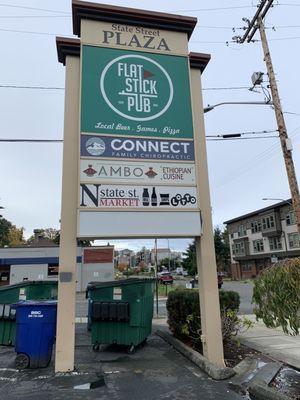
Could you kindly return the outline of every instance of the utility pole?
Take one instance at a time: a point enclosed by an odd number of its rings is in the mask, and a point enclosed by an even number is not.
[[[291,195],[293,208],[296,216],[297,226],[299,235],[300,237],[300,200],[299,191],[292,154],[292,150],[290,140],[288,136],[284,118],[276,80],[269,47],[265,31],[263,19],[272,5],[274,0],[262,0],[255,15],[251,21],[243,19],[248,22],[248,26],[243,37],[238,39],[238,43],[244,43],[246,39],[248,43],[251,42],[256,31],[259,29],[264,56],[264,60],[266,64],[269,80],[272,97],[281,145],[286,168]]]

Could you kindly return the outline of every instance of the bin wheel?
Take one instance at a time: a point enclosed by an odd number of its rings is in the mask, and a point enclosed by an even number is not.
[[[93,345],[93,351],[98,352],[100,348],[100,344],[97,343]]]
[[[132,343],[132,345],[128,347],[127,352],[129,354],[134,354],[136,349],[134,345]]]
[[[30,359],[26,354],[22,353],[21,353],[16,356],[15,363],[16,369],[21,370],[28,368],[30,363]]]

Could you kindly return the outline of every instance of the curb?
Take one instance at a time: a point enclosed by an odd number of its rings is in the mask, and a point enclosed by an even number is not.
[[[267,364],[258,371],[258,372],[250,383],[248,390],[250,395],[256,400],[291,400],[291,398],[279,392],[275,389],[269,386],[270,382],[273,380],[280,370],[282,366],[282,364],[278,362],[273,362]]]
[[[250,385],[249,389],[248,390],[251,396],[252,397],[256,400],[291,400],[291,398],[283,394],[276,391],[276,390],[261,382],[258,382],[253,385]]]
[[[236,374],[232,368],[226,367],[222,368],[215,365],[209,361],[203,356],[180,341],[167,332],[161,330],[157,330],[155,333],[171,345],[179,352],[195,364],[201,369],[205,372],[211,377],[216,380],[222,380],[227,379],[231,377]]]

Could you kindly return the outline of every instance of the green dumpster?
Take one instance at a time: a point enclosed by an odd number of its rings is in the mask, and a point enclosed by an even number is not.
[[[15,340],[15,310],[10,305],[19,301],[20,300],[53,300],[57,299],[57,281],[52,281],[26,281],[11,285],[3,286],[0,287],[0,345],[13,345]]]
[[[87,291],[89,302],[89,318],[91,322],[91,338],[94,351],[99,349],[100,344],[115,344],[128,346],[130,351],[134,350],[135,346],[145,342],[152,329],[153,306],[155,282],[155,279],[144,279],[132,278],[124,280],[105,282],[92,282],[88,284]]]

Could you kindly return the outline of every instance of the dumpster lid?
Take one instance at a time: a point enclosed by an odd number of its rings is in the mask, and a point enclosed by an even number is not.
[[[57,305],[57,300],[35,300],[23,300],[21,301],[20,301],[11,305],[12,306],[15,308],[18,307],[37,306],[52,306]]]
[[[142,284],[155,282],[157,280],[154,278],[130,278],[128,279],[116,280],[112,281],[100,282],[89,282],[87,288],[87,290],[92,290],[100,288],[116,287],[128,285],[138,284],[142,283]]]
[[[32,285],[37,285],[37,284],[41,285],[52,284],[57,284],[57,281],[51,280],[35,280],[31,281],[28,280],[24,281],[10,285],[8,285],[0,286],[0,291],[3,291],[20,287],[20,288],[25,287]]]

